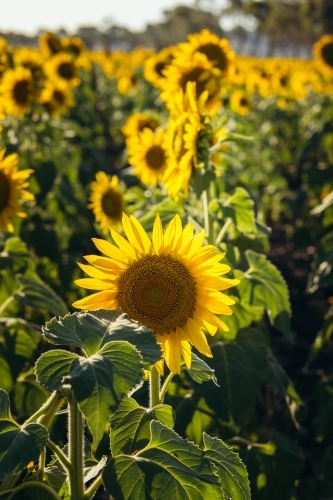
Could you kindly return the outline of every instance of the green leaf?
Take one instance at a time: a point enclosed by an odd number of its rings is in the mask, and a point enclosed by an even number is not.
[[[0,481],[2,481],[7,475],[20,472],[24,469],[30,461],[37,461],[41,451],[45,446],[49,436],[46,428],[40,424],[37,423],[20,426],[12,420],[10,413],[10,407],[8,394],[4,391],[0,389]]]
[[[148,498],[152,500],[164,500],[168,498],[187,500],[206,500],[212,498],[222,498],[222,489],[218,478],[215,474],[215,468],[205,456],[204,452],[197,446],[180,438],[175,432],[156,421],[151,421],[151,438],[148,446],[136,456],[124,455],[119,455],[112,459],[105,469],[103,475],[103,482],[108,493],[118,500],[144,500]]]
[[[251,325],[252,322],[256,322],[260,321],[264,313],[264,307],[252,305],[242,301],[238,297],[230,295],[230,297],[235,300],[235,304],[232,307],[232,315],[228,316],[224,315],[222,319],[225,324],[229,327],[229,331],[227,332],[218,331],[216,338],[220,338],[223,340],[233,340],[236,336],[238,331]]]
[[[115,311],[102,309],[94,312],[78,312],[59,319],[53,318],[43,329],[43,333],[50,342],[60,345],[72,345],[80,348],[89,356],[97,353],[100,348],[107,343],[114,340],[127,341],[136,347],[141,354],[148,369],[161,358],[161,350],[152,331],[136,322],[129,319],[127,315],[121,314],[120,310]]]
[[[203,436],[204,444],[204,449],[206,457],[210,459],[217,468],[217,473],[219,476],[224,492],[224,499],[232,498],[234,500],[250,500],[251,498],[248,476],[246,469],[238,454],[234,453],[235,452],[219,439],[210,437],[205,432]]]
[[[150,437],[150,422],[155,419],[168,427],[172,428],[174,424],[174,415],[173,410],[170,406],[162,404],[158,405],[151,409],[142,408],[133,398],[124,398],[116,412],[111,416],[111,449],[113,457],[121,453],[127,454],[131,454],[135,451],[141,449],[148,444]]]
[[[212,351],[213,357],[210,361],[210,365],[215,369],[215,372],[220,388],[215,387],[211,384],[205,389],[204,396],[208,405],[225,421],[229,421],[242,415],[250,408],[254,401],[261,383],[265,380],[268,360],[268,350],[264,333],[257,329],[253,328],[247,328],[239,332],[235,340],[227,343],[220,341],[212,345]]]
[[[324,317],[324,322],[319,332],[316,337],[309,353],[308,359],[306,365],[308,366],[313,363],[324,346],[330,341],[333,334],[333,307],[330,307],[327,313]]]
[[[241,187],[237,187],[233,195],[229,197],[226,201],[220,204],[221,210],[225,219],[229,218],[232,220],[238,231],[254,238],[257,231],[255,221],[255,216],[253,206],[254,206],[254,202],[246,190]]]
[[[248,249],[245,253],[250,269],[243,274],[239,271],[235,272],[235,276],[241,278],[241,281],[237,288],[239,294],[242,300],[254,306],[263,306],[267,312],[271,324],[280,331],[290,340],[292,341],[290,320],[291,310],[288,288],[284,279],[278,269],[263,256]]]
[[[79,357],[75,354],[64,350],[52,350],[43,354],[37,361],[35,367],[35,372],[37,377],[37,381],[51,391],[53,391],[61,388],[66,378],[70,373],[73,361]]]
[[[14,389],[14,402],[17,415],[21,418],[27,418],[39,410],[42,405],[46,402],[50,394],[44,387],[35,380],[35,376],[31,374],[32,375],[19,377]]]
[[[192,352],[192,360],[190,369],[186,368],[186,369],[193,380],[198,383],[201,383],[205,381],[211,380],[218,386],[217,380],[213,369],[208,365],[200,358]]]
[[[95,355],[85,358],[63,350],[53,350],[43,354],[36,363],[36,373],[38,381],[50,390],[60,389],[64,383],[71,385],[75,398],[79,405],[80,409],[87,420],[87,424],[93,436],[94,447],[98,444],[104,433],[106,425],[109,420],[111,413],[115,411],[123,397],[140,384],[142,375],[142,358],[133,346],[127,342],[113,341],[104,345]]]
[[[146,231],[148,232],[152,231],[154,222],[157,215],[159,213],[162,223],[163,227],[170,222],[173,217],[178,214],[180,217],[184,217],[184,207],[181,198],[177,201],[173,200],[169,198],[165,198],[164,200],[159,203],[146,207],[145,213],[140,216],[140,222],[143,226]]]
[[[21,286],[19,290],[16,294],[23,302],[25,304],[31,307],[45,309],[55,315],[62,316],[68,312],[68,308],[59,296],[47,285],[38,278],[36,274],[36,279],[18,274],[16,277]]]
[[[12,390],[14,383],[9,364],[8,363],[3,357],[0,357],[0,388],[6,391],[6,392],[10,392]]]
[[[318,288],[328,288],[332,286],[333,278],[333,231],[331,231],[322,238],[318,247],[316,256],[312,267],[313,271],[309,279],[308,287],[308,291],[311,293],[315,292]]]
[[[292,498],[292,491],[303,467],[304,459],[296,444],[291,441],[286,437],[277,433],[272,440],[264,445],[254,447],[248,446],[246,450],[240,452],[243,461],[247,469],[250,478],[251,490],[253,499],[268,500],[279,500]]]
[[[107,462],[107,456],[103,456],[99,462],[96,462],[96,464],[92,466],[84,468],[84,483],[88,483],[91,479],[95,478],[104,468]]]

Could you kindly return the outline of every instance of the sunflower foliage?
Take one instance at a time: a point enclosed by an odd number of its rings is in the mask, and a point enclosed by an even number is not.
[[[325,500],[333,495],[332,454],[332,323],[333,139],[333,37],[325,35],[314,46],[314,60],[260,59],[235,55],[228,41],[204,29],[176,46],[157,51],[139,48],[129,53],[88,50],[79,38],[61,38],[47,32],[39,39],[39,48],[12,48],[0,38],[0,497],[85,500],[109,495],[116,500],[212,499],[237,500]]]

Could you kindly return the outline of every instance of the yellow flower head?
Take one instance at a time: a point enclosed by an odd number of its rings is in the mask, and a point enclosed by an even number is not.
[[[18,171],[18,158],[17,154],[12,154],[4,157],[6,150],[4,149],[0,149],[0,231],[9,230],[7,231],[13,232],[13,227],[9,220],[11,218],[15,216],[26,217],[25,211],[23,212],[20,204],[20,200],[34,200],[34,195],[25,189],[29,185],[27,181],[33,170],[29,169]]]
[[[54,83],[48,80],[45,85],[41,93],[39,101],[45,108],[50,116],[54,117],[64,113],[68,110],[68,108],[74,105],[74,101],[72,93],[70,89],[67,85],[62,83],[59,80],[54,82]]]
[[[315,56],[317,61],[320,65],[323,70],[333,71],[333,35],[324,35],[314,44],[313,48],[313,52]]]
[[[116,175],[111,177],[101,171],[96,174],[96,181],[93,181],[91,185],[91,192],[88,206],[93,212],[96,220],[101,226],[104,233],[108,232],[110,226],[115,227],[121,225],[122,214],[125,207],[123,196],[123,190]]]
[[[116,245],[103,240],[94,239],[95,246],[106,256],[102,257],[92,255],[84,257],[91,265],[79,265],[91,277],[75,281],[78,285],[98,292],[74,303],[74,307],[86,310],[94,310],[102,308],[113,309],[119,308],[131,318],[153,330],[157,339],[161,343],[165,362],[173,373],[180,373],[181,355],[187,367],[191,367],[191,344],[203,354],[211,357],[211,352],[203,329],[213,336],[217,329],[229,330],[217,315],[223,314],[230,315],[232,311],[229,306],[235,301],[221,292],[238,284],[238,280],[223,277],[231,268],[219,262],[224,256],[213,244],[202,247],[205,237],[205,230],[194,236],[194,229],[191,223],[183,229],[179,216],[174,217],[164,233],[159,215],[155,218],[152,241],[135,217],[123,214],[123,226],[127,240],[111,228],[111,234]],[[163,360],[156,365],[163,374]]]
[[[187,54],[192,54],[196,52],[204,54],[214,67],[218,69],[222,74],[226,76],[230,75],[233,69],[233,65],[235,58],[235,54],[232,50],[229,41],[225,38],[221,38],[206,29],[204,29],[199,33],[188,35],[188,41],[179,45],[179,49]]]
[[[47,32],[39,38],[39,43],[41,50],[42,53],[45,58],[48,58],[61,52],[62,50],[62,46],[61,42],[57,36],[50,32]]]
[[[75,86],[79,85],[80,81],[77,74],[77,68],[73,59],[70,54],[63,53],[59,53],[51,58],[46,64],[46,71],[48,75],[50,80],[59,80],[63,83],[65,83],[70,86]]]
[[[185,92],[187,83],[192,82],[196,83],[196,97],[199,98],[204,92],[208,93],[205,104],[206,110],[213,114],[218,110],[222,103],[220,96],[221,85],[219,84],[220,71],[214,67],[208,60],[205,55],[195,51],[192,55],[182,54],[175,58],[170,65],[165,68],[165,80],[163,83],[163,91],[160,96],[167,104],[170,109],[175,95],[180,89]]]
[[[5,71],[13,66],[13,60],[11,51],[8,45],[8,42],[2,37],[0,37],[0,78],[1,78]]]
[[[164,72],[166,67],[171,64],[175,51],[176,47],[172,46],[164,49],[148,58],[144,66],[144,78],[155,86],[160,88],[163,84],[165,77]]]
[[[135,137],[146,128],[150,128],[153,132],[158,126],[158,122],[153,118],[149,115],[145,113],[135,113],[129,117],[126,123],[122,128],[122,132],[127,140],[130,140]]]
[[[34,90],[32,75],[30,70],[22,67],[18,67],[15,69],[10,69],[6,71],[1,82],[0,89],[0,94],[7,113],[14,116],[22,116],[30,109],[34,96],[35,91]]]
[[[238,114],[242,116],[246,116],[250,111],[251,107],[251,103],[249,98],[246,93],[240,90],[236,90],[231,94],[230,99],[230,106],[231,110]]]
[[[78,37],[66,37],[61,40],[62,47],[64,52],[66,52],[71,55],[75,62],[76,66],[85,68],[88,72],[91,68],[91,63],[89,59],[87,50],[83,41]]]
[[[43,59],[41,54],[39,50],[23,47],[19,47],[21,48],[16,49],[14,55],[14,60],[16,64],[28,69],[31,71],[32,77],[35,82],[42,82],[45,78],[45,74],[43,68]]]
[[[170,119],[167,128],[165,144],[168,159],[167,166],[163,179],[164,185],[170,197],[177,198],[181,190],[188,197],[188,184],[191,177],[193,168],[197,166],[197,144],[199,132],[203,129],[201,118],[208,93],[208,91],[204,92],[197,101],[196,94],[196,86],[195,82],[188,82],[186,88],[186,93],[179,89],[174,98]]]
[[[140,180],[144,184],[150,186],[155,186],[162,179],[166,166],[166,152],[163,144],[165,133],[163,130],[158,130],[155,134],[150,128],[143,128],[145,129],[136,136],[127,144],[128,150],[129,162],[134,168],[134,173]]]

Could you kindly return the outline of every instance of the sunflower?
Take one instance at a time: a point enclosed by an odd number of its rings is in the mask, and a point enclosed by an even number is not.
[[[16,49],[14,55],[14,60],[16,64],[28,69],[31,71],[32,77],[35,82],[41,82],[45,79],[45,75],[43,67],[43,59],[40,52],[36,49],[32,49],[24,47],[19,47],[21,48]]]
[[[87,50],[84,43],[80,38],[76,37],[67,37],[60,40],[64,51],[68,53],[72,56],[75,61],[76,66],[85,68],[88,72],[91,68],[91,64],[88,55]]]
[[[91,192],[88,206],[93,212],[96,220],[101,226],[104,233],[108,232],[110,226],[116,226],[121,225],[122,214],[125,207],[123,196],[123,188],[119,182],[118,177],[114,175],[111,177],[102,171],[96,173],[96,181],[93,181],[91,185]]]
[[[201,117],[204,112],[204,107],[208,92],[203,93],[197,101],[196,96],[196,84],[193,82],[188,82],[184,93],[181,89],[175,95],[166,134],[165,146],[168,160],[166,170],[163,179],[164,186],[170,196],[177,199],[180,191],[183,191],[186,197],[188,196],[188,186],[192,173],[193,168],[198,166],[197,153],[197,144],[199,133],[204,127],[202,123]]]
[[[313,48],[313,52],[318,62],[322,69],[326,70],[333,71],[333,35],[324,35],[314,44]]]
[[[63,84],[59,81],[54,82],[47,81],[41,93],[39,101],[45,108],[50,116],[54,117],[64,113],[68,110],[68,108],[74,105],[74,101],[73,96],[70,90],[66,84]]]
[[[250,111],[251,107],[251,104],[249,99],[246,93],[241,90],[236,90],[231,94],[230,99],[230,106],[231,110],[238,114],[242,116],[246,116]]]
[[[160,87],[162,86],[165,78],[164,71],[167,66],[171,64],[175,51],[176,47],[173,46],[165,48],[158,53],[153,55],[146,60],[144,67],[144,78],[155,86]]]
[[[179,45],[179,49],[185,53],[190,55],[196,52],[204,54],[214,67],[218,69],[223,75],[228,76],[232,71],[235,58],[235,54],[231,49],[229,41],[225,38],[221,38],[211,32],[206,28],[199,33],[188,35],[188,42],[185,42]]]
[[[153,132],[159,125],[157,121],[149,115],[145,113],[135,113],[130,116],[121,130],[125,137],[126,141],[138,136],[138,134],[146,128],[150,128]]]
[[[116,72],[117,79],[117,88],[120,94],[126,95],[130,93],[131,95],[135,93],[137,89],[138,79],[133,69],[127,67],[123,67]]]
[[[70,86],[75,86],[79,85],[80,81],[77,74],[77,69],[74,60],[70,54],[61,53],[56,55],[49,60],[46,65],[46,71],[48,75],[50,80],[59,80],[64,83]]]
[[[8,219],[15,216],[26,217],[26,214],[22,210],[19,200],[34,200],[33,194],[24,189],[28,186],[28,182],[25,182],[33,171],[34,170],[29,169],[18,171],[18,158],[17,154],[11,154],[4,158],[6,150],[4,149],[0,149],[0,231],[9,230],[7,231],[13,232],[13,227]]]
[[[29,110],[34,98],[35,91],[34,91],[32,75],[30,70],[22,67],[18,67],[15,69],[10,69],[6,71],[1,82],[0,89],[0,93],[7,113],[14,116],[22,116]]]
[[[38,39],[41,50],[42,53],[45,58],[48,58],[57,54],[61,52],[62,50],[62,46],[61,42],[57,36],[50,32],[47,32]]]
[[[162,130],[158,130],[155,134],[150,128],[146,128],[130,141],[127,146],[128,147],[129,163],[134,166],[134,173],[144,185],[155,186],[162,179],[166,166],[166,152],[163,144],[164,142],[165,132]]]
[[[162,346],[164,360],[172,373],[180,373],[181,355],[189,369],[191,365],[191,344],[203,354],[212,357],[211,352],[203,329],[213,336],[218,328],[227,331],[227,327],[216,315],[224,314],[229,315],[233,313],[229,307],[235,300],[220,292],[238,284],[238,280],[221,277],[230,270],[229,266],[219,263],[224,255],[213,245],[202,247],[205,237],[205,230],[193,236],[194,226],[190,223],[183,229],[179,215],[174,217],[164,233],[159,215],[155,219],[151,241],[143,228],[134,216],[129,217],[123,214],[123,226],[127,240],[111,228],[111,234],[116,245],[97,239],[93,240],[96,246],[106,257],[90,255],[85,257],[91,266],[80,264],[81,268],[92,278],[77,279],[76,284],[99,292],[75,302],[73,306],[84,310],[109,309],[120,309],[132,319],[153,330],[158,341]],[[158,370],[163,374],[163,360],[157,363]]]
[[[163,91],[160,97],[165,101],[168,108],[173,106],[174,95],[181,88],[185,93],[187,82],[196,82],[196,97],[199,98],[206,90],[208,93],[205,105],[206,109],[213,114],[221,107],[222,103],[220,96],[221,86],[219,81],[220,71],[212,66],[204,54],[196,52],[191,55],[183,54],[174,59],[170,65],[165,68],[165,80],[163,83]]]
[[[13,66],[13,63],[12,54],[8,45],[8,42],[2,37],[0,37],[0,79],[5,72],[5,71]]]

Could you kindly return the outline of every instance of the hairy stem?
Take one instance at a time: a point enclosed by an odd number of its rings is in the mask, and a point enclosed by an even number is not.
[[[94,495],[97,491],[99,487],[102,483],[102,476],[99,476],[89,487],[84,494],[83,499],[84,500],[90,500]]]
[[[172,380],[173,376],[174,378],[174,373],[170,372],[168,376],[166,378],[162,386],[159,396],[159,401],[162,403],[167,390],[169,385]]]
[[[45,427],[49,426],[59,408],[64,400],[63,396],[56,391],[51,394],[49,398],[40,409],[27,420],[26,419],[25,424],[32,423],[36,421],[41,417],[40,423],[42,423]]]
[[[72,465],[65,454],[61,451],[59,447],[49,439],[47,442],[47,445],[56,456],[63,467],[68,473],[72,469]]]
[[[84,493],[83,467],[84,465],[83,440],[83,417],[77,403],[72,395],[68,398],[69,416],[69,440],[68,444],[69,448],[69,460],[71,464],[71,468],[69,471],[69,485],[70,495],[73,500],[82,500]]]
[[[159,394],[160,388],[160,376],[158,371],[156,367],[154,366],[151,371],[150,375],[149,386],[149,391],[150,399],[149,404],[150,408],[154,407],[160,403],[160,398]]]

